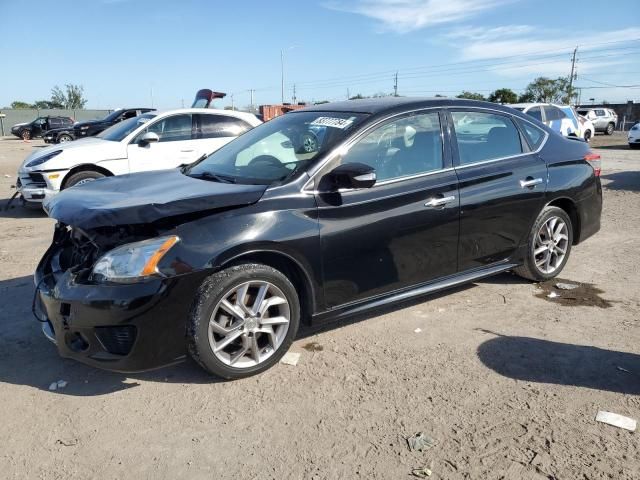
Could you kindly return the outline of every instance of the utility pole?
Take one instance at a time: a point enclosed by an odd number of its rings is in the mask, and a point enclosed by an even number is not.
[[[394,78],[394,96],[396,97],[398,96],[397,92],[398,88],[398,72],[396,72]]]
[[[234,93],[230,94],[231,104],[231,109],[232,111],[235,110],[234,105],[234,94],[232,94]]]
[[[255,89],[251,89],[249,90],[250,94],[250,104],[252,111],[254,108],[254,95]]]
[[[348,87],[347,90],[347,98],[345,99],[349,100],[350,98],[350,91]]]
[[[284,104],[284,54],[282,48],[281,51],[281,104]]]
[[[569,95],[569,102],[570,104],[573,96],[573,82],[574,78],[576,75],[575,69],[576,57],[578,49],[577,45],[575,49],[574,49],[572,57],[571,70],[569,82],[569,87],[568,91]]]
[[[293,91],[292,102],[295,106],[297,98],[296,97],[296,86],[294,83],[293,87]]]

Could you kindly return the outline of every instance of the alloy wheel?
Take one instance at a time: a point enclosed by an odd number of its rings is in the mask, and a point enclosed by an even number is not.
[[[60,135],[59,141],[60,143],[64,143],[70,141],[71,141],[71,137],[70,137],[66,135],[62,135],[61,137]]]
[[[85,184],[91,182],[95,180],[94,178],[87,178],[80,180],[71,186],[77,186]]]
[[[559,217],[553,216],[546,220],[539,230],[536,237],[534,248],[535,265],[543,274],[552,274],[562,265],[567,253],[569,237],[567,224]]]
[[[273,355],[283,343],[289,327],[291,313],[289,304],[283,292],[272,283],[264,281],[250,281],[235,287],[226,292],[214,309],[209,321],[208,335],[210,348],[216,357],[225,364],[237,368],[248,368],[253,367],[265,361]]]
[[[317,142],[316,137],[310,134],[307,134],[303,136],[302,143],[304,152],[308,153],[315,152],[317,149]]]

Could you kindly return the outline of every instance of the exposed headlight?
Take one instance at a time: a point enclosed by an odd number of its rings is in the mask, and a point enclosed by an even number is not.
[[[44,163],[50,160],[61,153],[63,151],[61,150],[57,150],[41,157],[35,159],[29,162],[24,166],[26,167],[32,167],[43,164]]]
[[[160,275],[157,269],[157,265],[162,258],[179,239],[177,236],[166,236],[128,244],[115,248],[104,255],[98,260],[93,268],[91,276],[93,281],[107,282],[130,283],[152,276]]]

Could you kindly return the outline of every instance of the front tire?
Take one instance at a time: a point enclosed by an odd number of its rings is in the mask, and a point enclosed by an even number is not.
[[[59,136],[57,140],[58,143],[65,143],[73,140],[73,139],[70,135],[66,134],[63,134]]]
[[[241,264],[226,269],[209,276],[199,288],[189,316],[187,332],[187,342],[188,350],[193,359],[209,372],[225,379],[238,379],[261,373],[277,363],[289,348],[296,336],[300,320],[300,305],[297,291],[286,276],[274,268],[260,264]]]
[[[592,136],[591,132],[590,130],[586,130],[584,136],[584,140],[587,142],[589,142]]]
[[[28,130],[23,130],[21,133],[21,138],[25,141],[27,141],[31,139],[31,132]]]
[[[67,178],[64,184],[64,189],[79,185],[81,185],[97,179],[105,177],[105,175],[101,173],[94,171],[81,171],[74,174]]]
[[[569,257],[573,240],[573,229],[571,220],[568,214],[561,208],[547,205],[542,211],[536,220],[529,234],[527,245],[527,254],[523,265],[514,269],[515,273],[524,278],[535,281],[544,281],[555,277],[562,271]]]

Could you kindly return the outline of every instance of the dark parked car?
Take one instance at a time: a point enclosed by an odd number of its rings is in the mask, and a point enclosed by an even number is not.
[[[60,116],[45,116],[37,118],[31,122],[27,123],[22,123],[14,125],[11,130],[12,134],[25,140],[42,136],[45,131],[52,129],[56,129],[65,127],[68,128],[74,124],[74,120],[72,118]]]
[[[124,120],[135,117],[147,112],[155,110],[148,108],[133,108],[131,109],[118,109],[108,115],[104,119],[83,122],[79,122],[69,128],[63,128],[47,131],[43,136],[45,143],[63,143],[72,140],[96,135],[111,126]]]
[[[189,167],[102,179],[64,191],[45,204],[45,210],[58,221],[52,244],[40,262],[35,275],[37,287],[34,309],[46,335],[56,343],[60,354],[94,366],[121,371],[143,370],[182,360],[188,352],[205,369],[224,378],[238,378],[261,372],[276,363],[291,345],[301,322],[320,322],[370,310],[510,270],[534,282],[553,278],[564,268],[572,247],[599,231],[602,202],[599,159],[582,140],[564,138],[526,114],[496,104],[463,100],[393,98],[319,105],[283,115],[253,129]],[[291,149],[292,139],[313,130],[320,143],[312,153]]]

